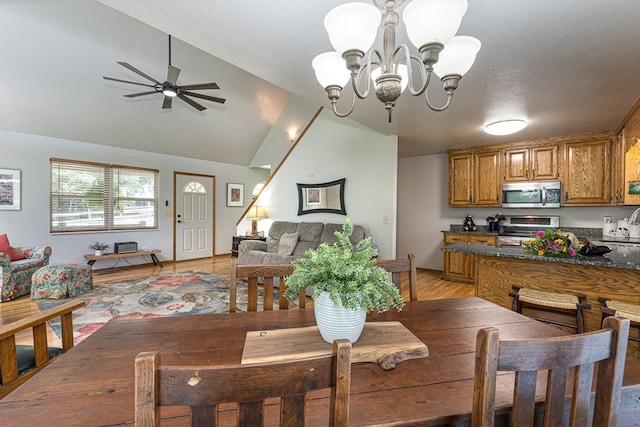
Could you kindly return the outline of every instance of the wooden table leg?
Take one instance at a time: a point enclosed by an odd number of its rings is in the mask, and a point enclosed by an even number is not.
[[[155,265],[160,265],[158,266],[163,267],[162,263],[159,260],[155,253],[151,253],[150,255]]]

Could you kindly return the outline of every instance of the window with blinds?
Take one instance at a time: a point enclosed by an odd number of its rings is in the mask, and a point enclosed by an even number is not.
[[[147,229],[156,229],[158,213],[158,170],[60,159],[50,159],[50,229],[51,233],[86,231],[101,231]]]

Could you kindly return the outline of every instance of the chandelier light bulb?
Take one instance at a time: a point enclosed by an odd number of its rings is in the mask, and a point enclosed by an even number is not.
[[[406,26],[407,34],[411,42],[418,49],[427,44],[435,42],[444,44],[453,37],[458,30],[462,19],[468,7],[467,0],[412,0],[405,8],[402,16]]]
[[[494,135],[509,135],[517,132],[523,129],[527,126],[527,122],[523,120],[516,119],[514,120],[507,120],[496,122],[486,125],[484,131],[489,134]]]
[[[349,70],[345,67],[343,58],[336,52],[325,52],[315,57],[312,62],[312,66],[315,72],[316,77],[320,84],[325,88],[329,86],[336,85],[342,88],[346,85],[349,80],[350,76]]]
[[[440,78],[448,75],[458,75],[462,76],[468,72],[472,65],[481,46],[480,41],[475,38],[466,36],[455,36],[446,43],[444,48],[440,53],[439,60],[433,65],[434,71]]]
[[[376,7],[370,4],[362,3],[346,3],[331,10],[326,16],[324,22],[325,29],[329,35],[330,42],[336,51],[341,55],[348,50],[356,49],[364,52],[368,51],[372,46],[377,34],[377,29],[381,21],[381,13]]]

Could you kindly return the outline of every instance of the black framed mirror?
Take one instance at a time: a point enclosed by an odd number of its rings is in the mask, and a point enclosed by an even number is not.
[[[297,183],[299,203],[298,206],[298,215],[302,215],[312,213],[333,213],[346,215],[346,210],[344,200],[344,190],[346,178],[338,180],[324,183],[314,184],[305,184]]]

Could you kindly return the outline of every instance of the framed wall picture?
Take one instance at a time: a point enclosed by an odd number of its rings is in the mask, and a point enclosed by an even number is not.
[[[5,169],[0,169],[0,210],[21,210],[21,170]]]
[[[235,183],[227,183],[227,206],[232,207],[243,207],[244,203],[243,194],[244,185]]]

